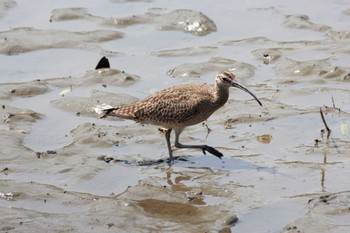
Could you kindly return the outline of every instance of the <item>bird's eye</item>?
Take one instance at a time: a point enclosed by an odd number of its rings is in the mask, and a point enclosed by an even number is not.
[[[225,82],[228,82],[228,79],[225,77],[221,79]]]

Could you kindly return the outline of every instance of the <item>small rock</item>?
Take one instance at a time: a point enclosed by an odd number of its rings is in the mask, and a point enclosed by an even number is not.
[[[233,214],[233,215],[227,217],[224,221],[224,225],[226,225],[230,226],[235,224],[238,220],[238,219],[237,215]]]

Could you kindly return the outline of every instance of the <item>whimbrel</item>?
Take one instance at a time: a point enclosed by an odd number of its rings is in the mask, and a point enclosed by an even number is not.
[[[206,84],[185,84],[171,87],[160,91],[142,100],[112,108],[104,110],[103,118],[107,116],[113,116],[126,119],[130,119],[143,124],[149,124],[161,126],[167,129],[165,136],[169,153],[170,163],[173,159],[173,155],[170,140],[170,133],[174,128],[175,134],[175,147],[180,148],[195,148],[202,149],[204,154],[208,152],[220,158],[224,155],[211,146],[205,145],[184,145],[179,142],[179,136],[185,127],[197,124],[207,119],[217,110],[227,102],[229,95],[229,88],[234,87],[238,88],[248,93],[262,106],[258,98],[246,88],[239,84],[235,79],[235,75],[227,71],[224,71],[217,74],[214,86]]]

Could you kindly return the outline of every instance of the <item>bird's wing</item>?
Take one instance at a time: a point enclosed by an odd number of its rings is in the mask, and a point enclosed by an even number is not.
[[[169,88],[158,92],[142,100],[137,101],[133,103],[122,105],[108,111],[107,115],[114,116],[126,119],[131,119],[136,121],[156,123],[157,122],[167,122],[174,121],[178,122],[185,121],[189,118],[199,113],[208,103],[212,101],[214,97],[211,95],[209,90],[210,86],[204,84],[200,85],[182,85]]]
[[[163,121],[184,121],[190,117],[199,113],[208,103],[212,101],[213,97],[211,95],[203,96],[203,90],[198,90],[195,88],[185,86],[185,88],[167,89],[163,91],[157,93],[143,100],[136,102],[138,106],[137,110],[134,113],[136,118],[141,121],[149,119],[149,120],[153,120],[160,119]]]

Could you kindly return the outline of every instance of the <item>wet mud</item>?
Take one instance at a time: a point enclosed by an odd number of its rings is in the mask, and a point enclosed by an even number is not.
[[[66,9],[53,9],[50,21],[60,21],[82,19],[92,21],[103,25],[107,25],[119,27],[127,27],[136,24],[154,24],[160,30],[180,30],[200,36],[204,36],[217,30],[215,23],[212,20],[202,13],[187,9],[180,9],[174,10],[168,13],[165,13],[166,9],[155,8],[142,15],[134,15],[122,18],[106,18],[93,15],[89,13],[87,9],[81,8],[70,8]]]
[[[0,53],[8,55],[13,55],[41,49],[64,48],[76,48],[101,51],[101,50],[98,46],[94,45],[97,42],[101,42],[115,40],[121,38],[124,34],[114,31],[100,30],[85,32],[73,32],[61,30],[42,30],[29,27],[22,27],[0,32],[0,36],[2,39],[0,43],[1,48]]]
[[[74,7],[67,3],[56,4],[40,1],[40,11],[32,11],[36,7],[25,1],[6,0],[0,3],[0,66],[2,71],[0,85],[0,231],[7,232],[188,232],[349,232],[350,142],[350,83],[348,18],[350,6],[347,2],[311,1],[312,9],[300,1],[285,5],[278,1],[234,3],[205,1],[201,4],[154,1],[105,1],[98,4],[92,1],[77,1]],[[164,130],[116,118],[101,118],[103,109],[134,101],[164,88],[183,83],[214,83],[215,74],[222,70],[228,70],[236,74],[237,80],[258,96],[262,103],[262,108],[247,93],[231,89],[229,101],[205,122],[185,129],[181,137],[182,142],[188,144],[209,144],[224,154],[222,160],[198,150],[174,148],[175,163],[169,167]],[[110,68],[94,69],[102,56],[109,58]]]

